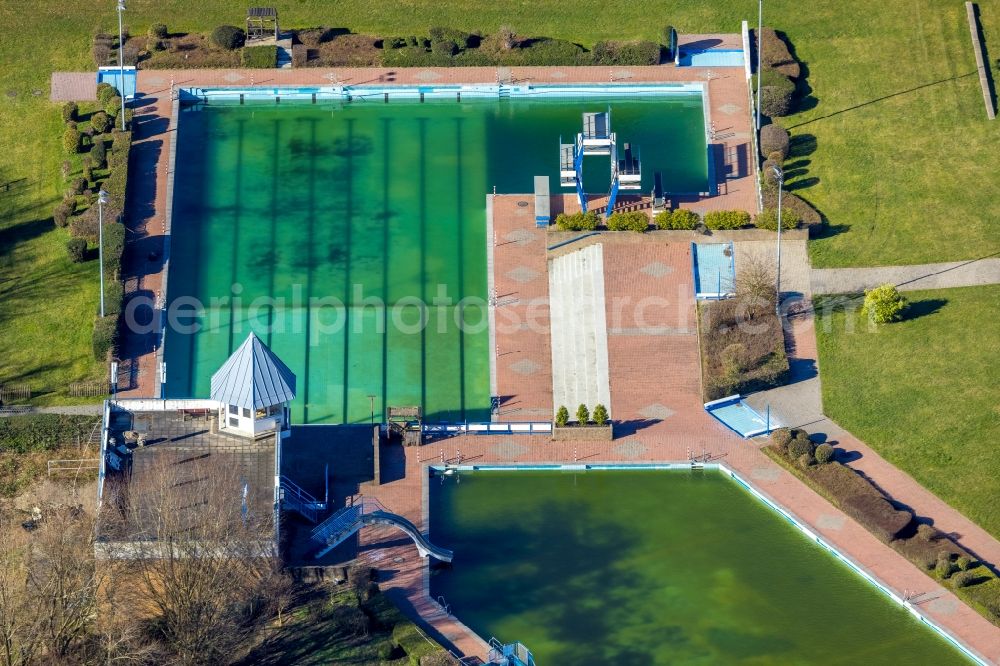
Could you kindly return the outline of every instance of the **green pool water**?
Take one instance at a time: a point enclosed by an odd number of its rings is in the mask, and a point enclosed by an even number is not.
[[[701,96],[681,95],[672,98],[544,102],[394,103],[390,104],[201,106],[182,109],[178,132],[167,302],[179,313],[168,326],[165,344],[168,397],[208,396],[211,375],[253,329],[298,376],[292,419],[300,423],[361,423],[383,412],[385,405],[421,405],[429,421],[488,420],[490,403],[485,198],[488,192],[530,192],[535,174],[550,174],[552,190],[558,192],[558,142],[580,130],[580,113],[610,108],[619,140],[638,144],[644,163],[644,189],[652,188],[653,171],[661,171],[667,191],[701,191],[707,186],[707,162]],[[586,162],[586,188],[596,193],[608,190],[608,158],[589,157]]]
[[[624,665],[677,664],[965,664],[963,655],[827,552],[803,537],[793,526],[720,472],[655,471],[489,472],[430,478],[430,534],[432,541],[456,552],[452,569],[433,569],[431,594],[444,596],[456,616],[481,636],[526,643],[540,666],[594,663]]]

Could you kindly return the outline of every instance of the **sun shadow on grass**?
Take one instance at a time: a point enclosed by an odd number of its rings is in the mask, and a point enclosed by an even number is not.
[[[904,321],[908,321],[935,314],[941,310],[948,302],[946,299],[925,299],[909,303],[904,311],[903,316]]]

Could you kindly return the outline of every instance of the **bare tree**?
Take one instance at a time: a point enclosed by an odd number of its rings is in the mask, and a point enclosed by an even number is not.
[[[501,49],[507,51],[512,50],[515,46],[517,42],[516,34],[513,28],[508,25],[501,25],[497,32],[497,40]]]
[[[752,320],[764,313],[774,309],[776,298],[776,291],[775,274],[770,264],[757,256],[750,256],[741,261],[735,282],[735,293],[748,317]]]
[[[112,490],[102,528],[110,540],[106,550],[124,586],[132,612],[144,617],[169,652],[182,664],[227,663],[243,654],[255,629],[264,618],[269,618],[273,598],[280,598],[284,579],[274,547],[273,506],[261,500],[261,493],[249,493],[231,459],[227,465],[212,458],[177,460],[165,456],[129,483]]]

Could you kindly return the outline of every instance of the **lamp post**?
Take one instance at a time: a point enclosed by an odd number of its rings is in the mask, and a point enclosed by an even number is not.
[[[781,259],[781,244],[782,210],[783,174],[781,168],[776,165],[772,165],[771,167],[777,181],[779,190],[778,195],[777,228],[776,291],[776,313],[780,318],[780,281]]]
[[[371,425],[374,425],[374,405],[375,395],[368,395],[370,403],[371,417]]]
[[[757,64],[756,108],[756,130],[759,132],[761,125],[760,98],[761,92],[761,43],[762,21],[762,10],[763,0],[758,0],[758,30],[756,36]]]
[[[119,27],[119,46],[118,50],[119,66],[119,84],[121,87],[121,127],[122,131],[126,131],[125,106],[125,88],[123,58],[123,50],[124,46],[123,39],[123,27],[122,12],[126,9],[125,4],[125,0],[118,0],[117,7]],[[758,119],[758,128],[759,126],[759,117]]]
[[[104,189],[100,189],[98,196],[99,222],[99,265],[100,287],[100,315],[103,319],[105,315],[105,295],[103,251],[103,206],[108,203],[108,194]]]

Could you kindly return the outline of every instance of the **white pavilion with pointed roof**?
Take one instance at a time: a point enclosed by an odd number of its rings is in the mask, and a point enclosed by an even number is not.
[[[277,431],[283,439],[290,433],[289,403],[295,398],[296,376],[253,332],[212,377],[210,399],[219,403],[219,424],[220,430],[248,437],[252,437]]]

